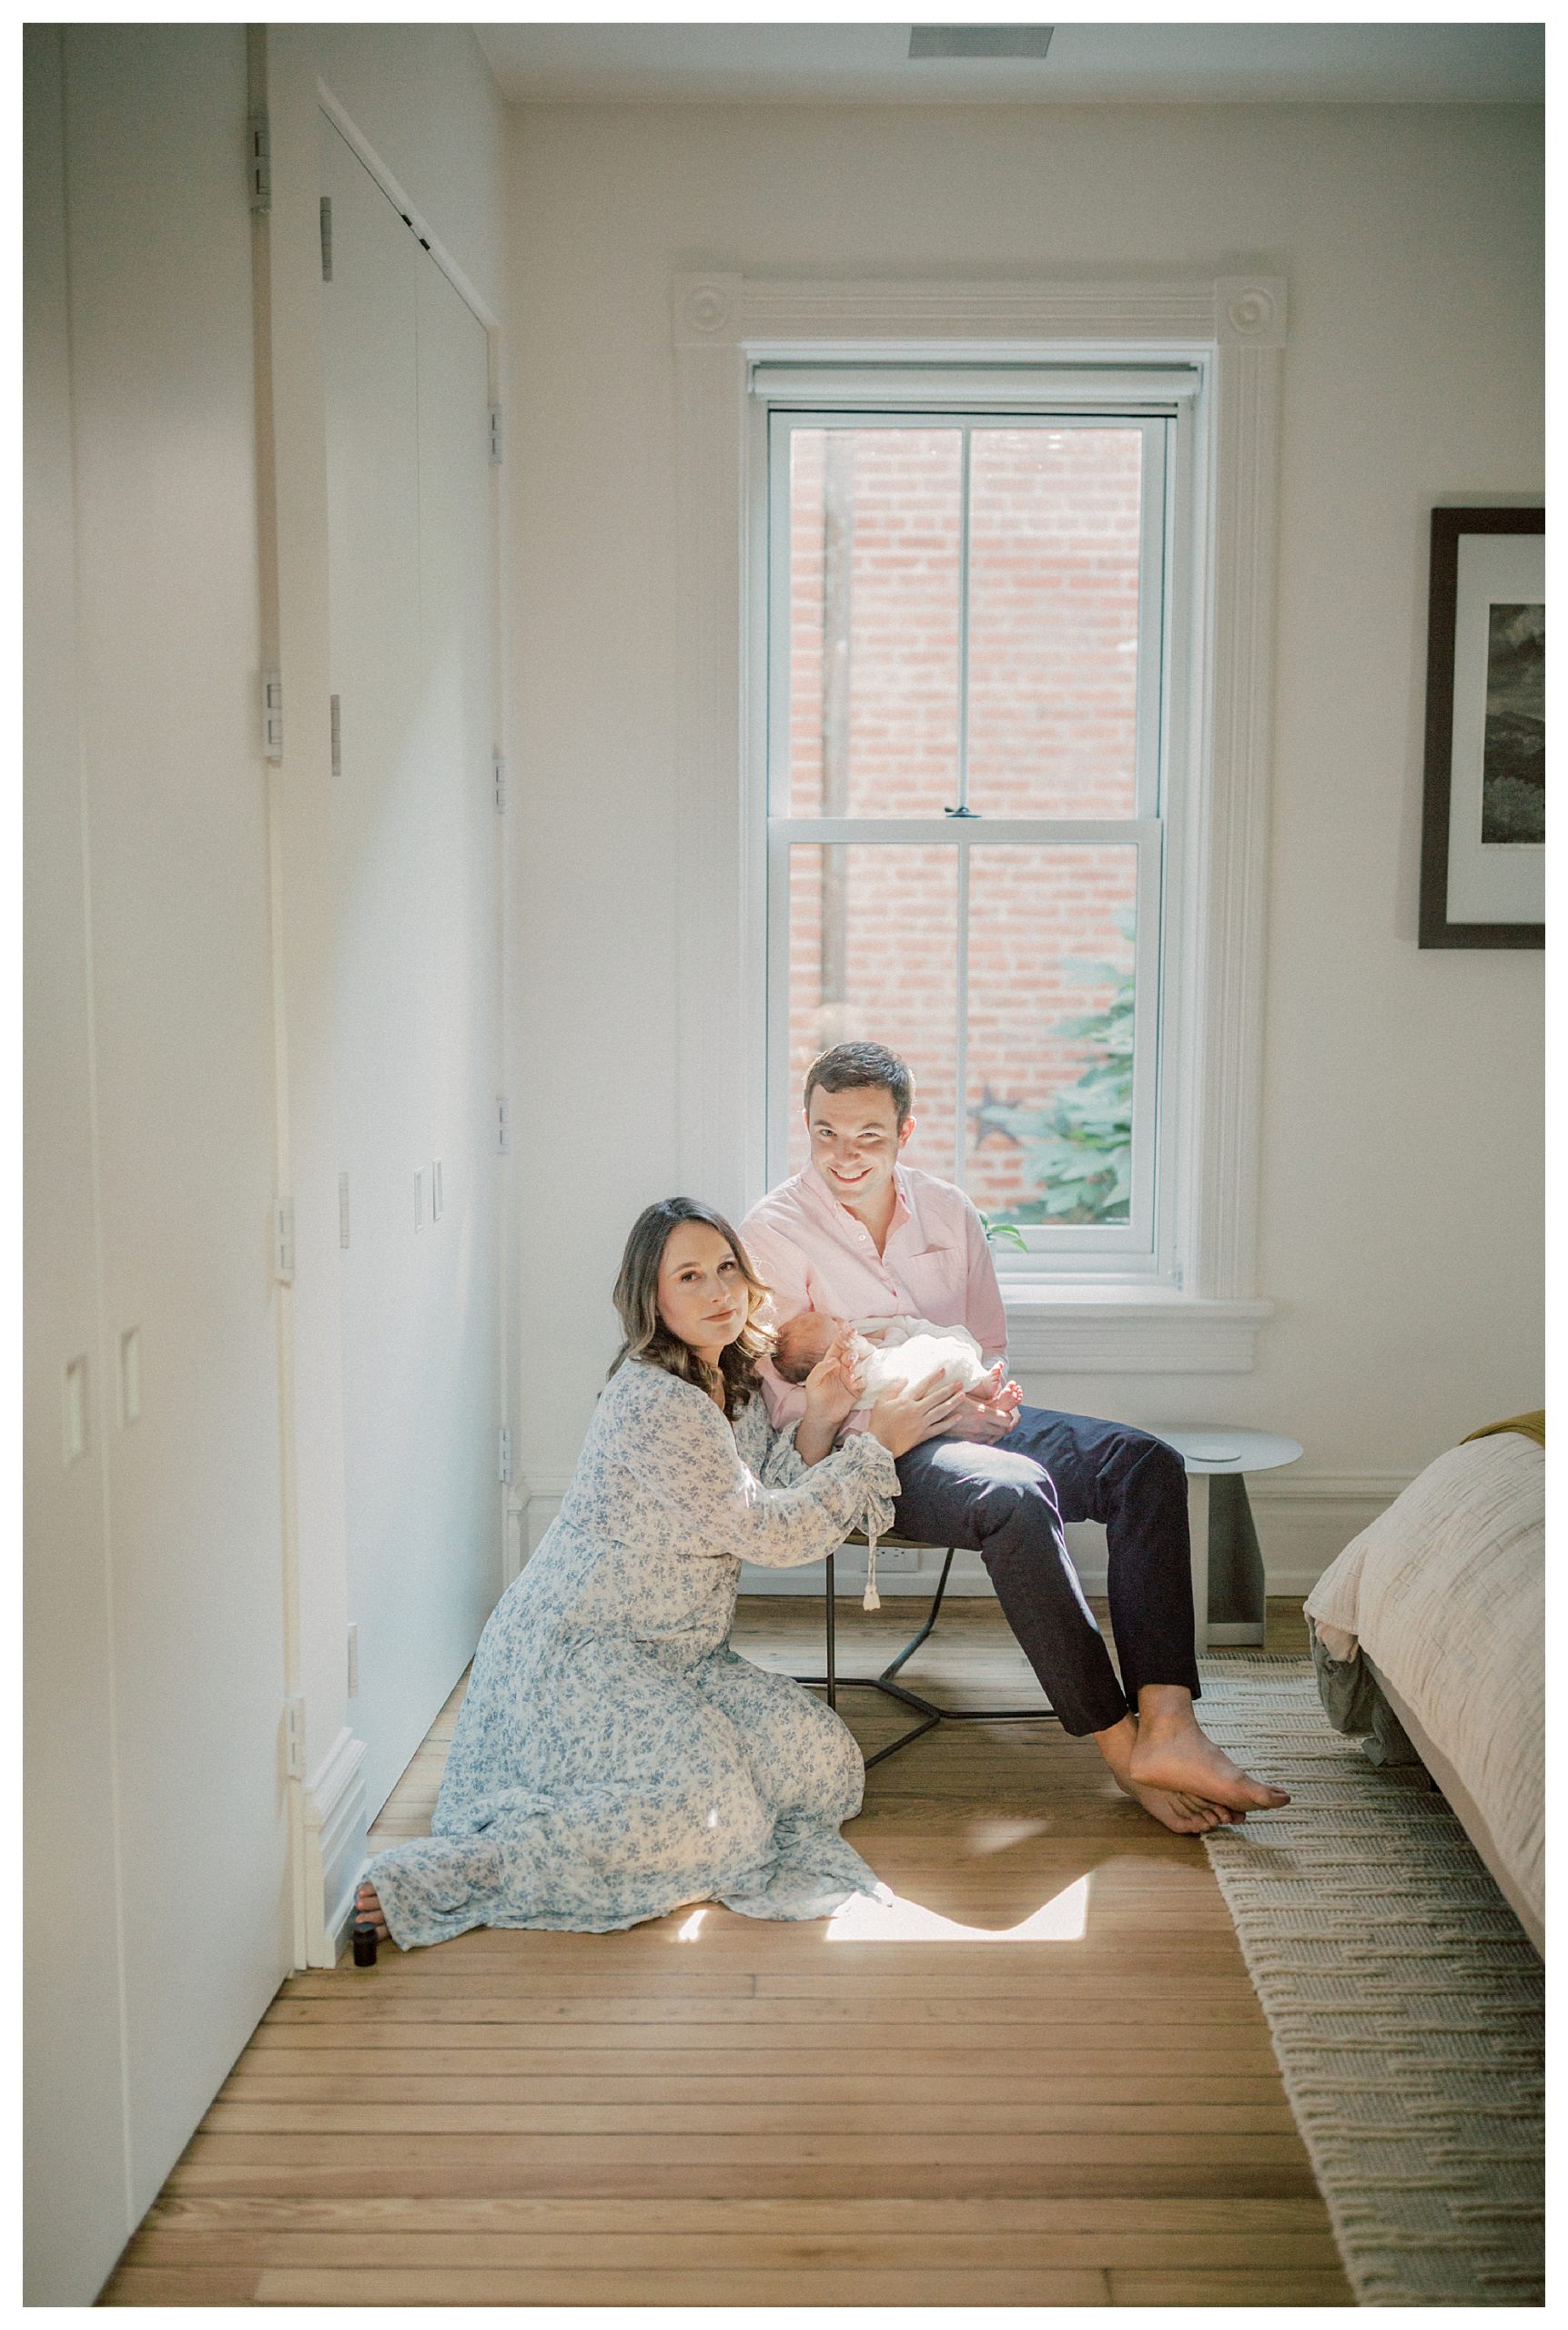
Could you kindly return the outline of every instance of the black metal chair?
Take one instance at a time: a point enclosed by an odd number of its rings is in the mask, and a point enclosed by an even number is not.
[[[1060,1721],[1047,1704],[1037,1708],[952,1708],[941,1707],[892,1679],[931,1635],[941,1609],[956,1548],[949,1545],[929,1610],[921,1626],[892,1660],[875,1677],[839,1677],[836,1670],[835,1611],[835,1555],[825,1559],[825,1676],[794,1678],[811,1687],[824,1688],[828,1707],[835,1707],[838,1688],[873,1689],[913,1710],[922,1718],[892,1742],[865,1758],[867,1769],[909,1745],[938,1724],[948,1722],[1016,1720]],[[878,1537],[878,1549],[931,1550],[917,1541],[895,1533]],[[856,1530],[844,1541],[849,1545],[867,1545],[865,1535]]]

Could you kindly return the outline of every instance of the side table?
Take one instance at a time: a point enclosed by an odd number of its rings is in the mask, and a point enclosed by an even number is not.
[[[1200,1653],[1211,1645],[1261,1645],[1265,1639],[1266,1599],[1263,1565],[1246,1488],[1245,1474],[1289,1465],[1303,1454],[1302,1445],[1289,1438],[1244,1427],[1148,1424],[1143,1427],[1179,1451],[1187,1469],[1194,1602],[1196,1646]]]

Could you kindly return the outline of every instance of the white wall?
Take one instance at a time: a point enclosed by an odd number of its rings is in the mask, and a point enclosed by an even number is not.
[[[1428,509],[1437,501],[1529,499],[1542,486],[1540,117],[1525,108],[1179,106],[1132,109],[524,108],[512,118],[513,299],[521,334],[512,414],[513,680],[523,842],[516,971],[526,1010],[519,1130],[523,1306],[535,1353],[521,1374],[522,1458],[541,1516],[565,1480],[613,1341],[607,1290],[632,1214],[675,1180],[673,916],[703,908],[683,888],[674,835],[682,752],[672,678],[683,611],[671,592],[677,516],[669,278],[685,268],[792,275],[1030,276],[1267,272],[1290,279],[1259,1292],[1278,1304],[1249,1376],[1037,1376],[1025,1389],[1039,1403],[1168,1423],[1219,1419],[1288,1431],[1306,1446],[1297,1477],[1256,1503],[1275,1585],[1302,1584],[1398,1484],[1467,1429],[1540,1398],[1540,956],[1416,950]]]

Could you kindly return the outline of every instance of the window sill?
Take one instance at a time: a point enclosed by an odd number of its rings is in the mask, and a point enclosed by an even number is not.
[[[1272,1315],[1274,1305],[1266,1300],[1195,1297],[1163,1289],[1077,1281],[1052,1283],[1003,1277],[1002,1290],[1007,1322],[1010,1367],[1017,1375],[1081,1373],[1247,1373],[1253,1369],[1257,1332]]]

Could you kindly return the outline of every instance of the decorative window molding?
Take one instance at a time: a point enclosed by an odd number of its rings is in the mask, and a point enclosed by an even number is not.
[[[1142,1293],[1020,1279],[1007,1286],[1016,1366],[1037,1372],[1166,1369],[1245,1372],[1270,1307],[1255,1289],[1280,410],[1288,293],[1279,279],[1222,276],[1159,282],[815,282],[703,273],[675,278],[672,315],[680,449],[677,588],[683,646],[680,699],[686,748],[681,791],[681,846],[693,896],[714,910],[684,917],[680,940],[679,1099],[683,1185],[731,1211],[743,1212],[764,1185],[765,1108],[739,1108],[737,1066],[760,1049],[765,1023],[765,900],[744,870],[761,860],[764,707],[756,702],[749,643],[765,584],[765,541],[756,498],[749,374],[754,361],[885,362],[945,357],[996,362],[1199,361],[1209,377],[1199,467],[1195,609],[1204,649],[1191,724],[1192,848],[1169,875],[1183,886],[1184,962],[1171,967],[1190,1003],[1184,1048],[1189,1065],[1175,1134],[1182,1291]]]

